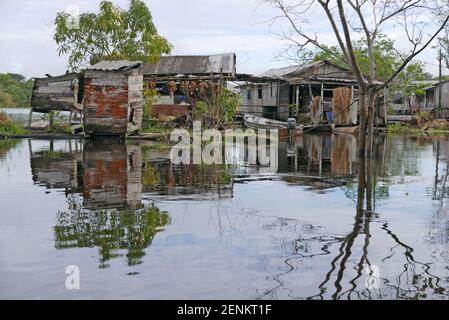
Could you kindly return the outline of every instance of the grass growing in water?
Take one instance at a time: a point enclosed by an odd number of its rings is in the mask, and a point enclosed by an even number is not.
[[[12,120],[7,117],[7,116],[4,112],[0,111],[0,135],[4,135],[7,136],[17,134],[22,134],[26,133],[26,131],[20,123],[12,121]]]
[[[419,128],[414,127],[406,124],[400,124],[394,123],[396,124],[392,124],[388,125],[388,133],[412,134],[421,134],[436,135],[449,134],[449,130],[447,129],[434,128],[430,128],[425,131]]]

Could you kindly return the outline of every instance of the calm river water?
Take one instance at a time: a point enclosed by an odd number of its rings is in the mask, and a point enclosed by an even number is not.
[[[291,143],[280,143],[278,154],[279,165],[276,173],[266,173],[263,168],[242,163],[232,166],[175,166],[170,163],[167,153],[148,143],[126,143],[116,140],[71,141],[25,140],[0,141],[0,298],[60,298],[248,299],[447,299],[449,292],[449,198],[448,187],[449,139],[399,136],[379,137],[375,144],[373,210],[358,214],[356,210],[358,163],[355,137],[348,135],[319,136],[307,135]],[[68,290],[65,285],[68,265],[77,265],[80,271],[80,290]]]

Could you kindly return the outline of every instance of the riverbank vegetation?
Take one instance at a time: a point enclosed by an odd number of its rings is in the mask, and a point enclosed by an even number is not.
[[[396,124],[392,124],[388,125],[387,130],[388,133],[397,134],[408,134],[417,135],[421,134],[434,135],[449,134],[449,128],[428,128],[424,130],[420,128],[414,127],[408,124],[402,124],[394,123]]]
[[[0,74],[0,108],[26,108],[30,107],[30,103],[33,85],[33,79],[27,79],[22,75],[18,74],[6,73],[4,74]]]
[[[5,113],[0,111],[0,135],[3,136],[22,134],[26,133],[26,131],[20,123],[13,121],[7,117]]]
[[[405,122],[399,123],[393,123],[388,125],[387,131],[390,133],[422,134],[421,133],[436,135],[445,134],[449,134],[449,121],[441,119],[433,119],[432,115],[428,112],[421,111],[421,112],[417,114],[410,120]]]

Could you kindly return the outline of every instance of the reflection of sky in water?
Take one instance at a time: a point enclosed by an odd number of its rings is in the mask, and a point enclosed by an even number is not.
[[[354,155],[355,142],[353,137],[305,136],[293,144],[279,143],[279,172],[268,175],[256,166],[170,166],[164,152],[148,144],[121,145],[116,142],[93,144],[89,142],[22,140],[13,143],[0,140],[0,297],[61,298],[342,298],[362,299],[406,297],[445,298],[448,290],[448,244],[447,167],[449,142],[444,140],[412,139],[398,136],[379,139],[374,164],[376,169],[375,212],[363,215],[356,222],[357,159]],[[65,266],[77,264],[81,271],[81,290],[74,292],[65,290]],[[368,262],[380,269],[380,290],[367,290],[365,284],[367,277],[363,265]],[[158,210],[147,215],[135,212],[151,204]],[[102,266],[102,249],[106,247],[112,251]],[[72,197],[80,204],[75,209],[67,203]],[[66,224],[57,219],[65,212]],[[138,254],[130,264],[130,253]],[[165,221],[164,212],[168,213],[169,219]]]

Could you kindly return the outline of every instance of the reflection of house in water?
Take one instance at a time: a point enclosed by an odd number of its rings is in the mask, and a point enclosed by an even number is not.
[[[151,143],[152,142],[140,142],[142,150],[142,192],[150,194],[150,198],[157,196],[174,198],[179,199],[193,199],[228,198],[233,196],[233,180],[232,170],[223,165],[176,165],[171,163],[169,155],[170,149],[163,150],[159,149],[158,146]]]
[[[307,186],[318,190],[332,188],[340,184],[342,179],[350,179],[354,178],[357,172],[357,146],[356,137],[352,135],[335,135],[305,135],[300,137],[294,141],[281,142],[279,145],[279,168],[278,172],[282,174],[282,179],[290,183]]]
[[[83,162],[83,176],[84,186],[83,195],[85,207],[94,208],[138,208],[141,204],[141,152],[139,146],[127,145],[123,140],[110,138],[88,140],[84,145]]]
[[[172,165],[169,160],[154,162],[148,162],[144,165],[143,174],[143,192],[148,193],[155,193],[161,196],[166,196],[185,199],[224,198],[228,198],[233,196],[233,180],[232,173],[223,166],[219,165]]]
[[[34,183],[50,189],[64,189],[66,194],[78,193],[83,195],[85,207],[92,209],[107,208],[137,208],[141,206],[141,150],[140,145],[127,144],[119,139],[101,139],[88,140],[83,144],[78,141],[58,142],[50,141],[48,148],[34,150],[30,141],[31,166]]]
[[[82,144],[75,140],[69,140],[61,144],[56,141],[48,141],[48,148],[33,150],[33,140],[28,140],[29,146],[31,159],[30,159],[33,182],[38,185],[44,186],[48,189],[64,189],[67,195],[69,193],[78,192],[82,188],[83,182],[79,175],[82,170]]]

